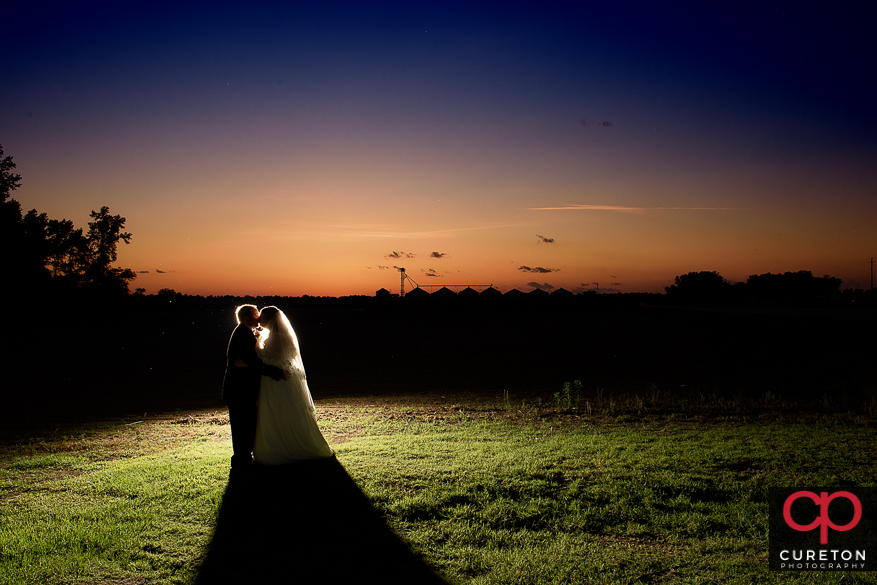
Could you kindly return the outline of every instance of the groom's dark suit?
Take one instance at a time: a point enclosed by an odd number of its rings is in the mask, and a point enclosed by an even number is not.
[[[228,401],[233,447],[232,467],[250,465],[256,431],[257,405],[261,376],[265,375],[279,381],[283,373],[280,368],[264,364],[256,353],[256,339],[251,329],[243,324],[239,324],[235,329],[230,339],[227,351],[227,365],[223,382],[222,397]],[[239,357],[249,367],[235,367],[234,363]]]

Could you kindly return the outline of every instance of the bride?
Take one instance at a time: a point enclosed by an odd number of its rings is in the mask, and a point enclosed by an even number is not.
[[[264,329],[257,350],[263,363],[279,367],[284,370],[286,379],[274,380],[264,375],[261,379],[255,442],[253,452],[254,462],[265,465],[279,465],[305,459],[332,457],[333,451],[322,435],[317,425],[313,400],[307,384],[306,377],[296,335],[293,328],[284,313],[276,307],[270,305],[262,310],[258,320]]]

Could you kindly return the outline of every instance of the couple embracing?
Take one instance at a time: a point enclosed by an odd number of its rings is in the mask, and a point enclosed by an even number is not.
[[[304,459],[331,457],[333,451],[321,434],[316,422],[314,404],[307,383],[296,334],[285,314],[275,306],[266,307],[260,312],[254,305],[242,305],[236,309],[237,325],[232,335],[228,347],[227,362],[222,395],[228,402],[233,447],[232,470],[248,469],[254,463],[265,465],[280,465]]]

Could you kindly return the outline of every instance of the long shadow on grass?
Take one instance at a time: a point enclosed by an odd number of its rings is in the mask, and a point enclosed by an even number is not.
[[[215,531],[197,581],[201,585],[220,583],[317,583],[444,584],[442,580],[392,532],[339,462],[333,458],[268,468],[258,468],[246,476],[231,475],[223,498]]]

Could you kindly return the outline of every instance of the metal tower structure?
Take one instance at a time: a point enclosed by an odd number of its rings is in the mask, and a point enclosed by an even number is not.
[[[400,289],[400,297],[405,297],[405,283],[406,279],[415,286],[413,288],[419,288],[419,285],[409,276],[407,274],[404,267],[399,267],[400,277],[401,282]]]

